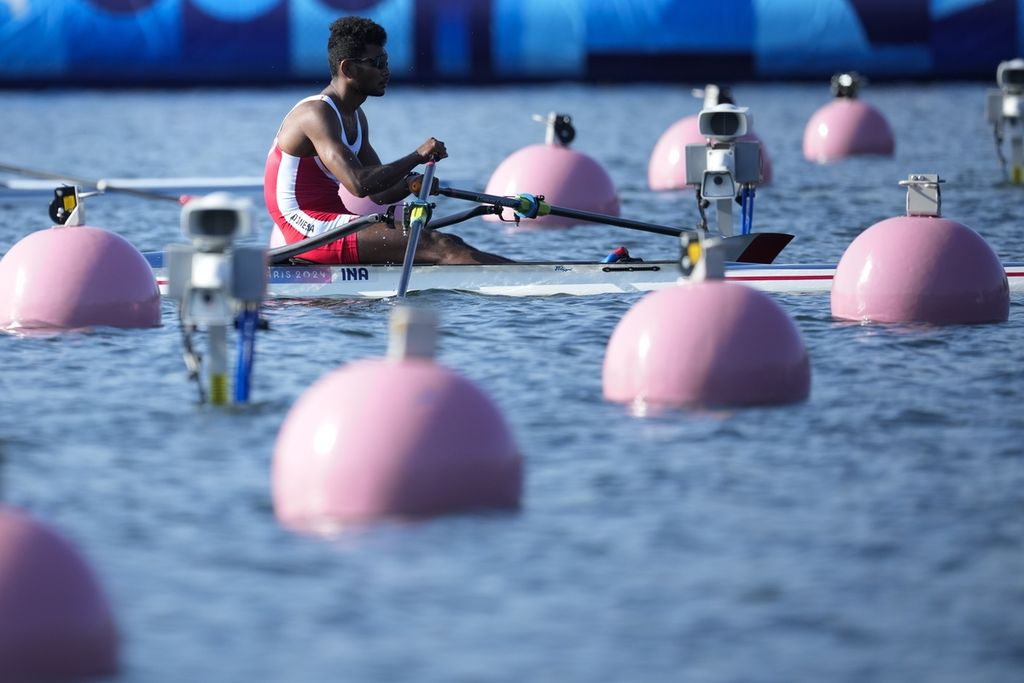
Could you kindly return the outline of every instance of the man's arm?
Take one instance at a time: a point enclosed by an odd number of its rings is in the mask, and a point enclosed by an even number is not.
[[[301,156],[315,154],[347,190],[357,197],[364,197],[383,192],[399,184],[411,170],[432,156],[446,157],[443,144],[431,138],[415,151],[388,164],[365,165],[341,141],[341,131],[337,116],[327,103],[311,102],[296,111],[296,127],[282,131],[278,142],[284,150]],[[304,149],[303,140],[307,140],[311,149]]]
[[[381,166],[380,158],[370,143],[368,121],[360,109],[357,113],[360,117],[363,134],[363,141],[358,158],[364,167]],[[370,199],[376,203],[385,205],[399,202],[411,193],[407,183],[408,173],[399,182],[381,192],[370,195]]]

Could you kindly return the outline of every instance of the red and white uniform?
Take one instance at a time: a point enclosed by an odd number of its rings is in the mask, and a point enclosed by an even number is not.
[[[265,203],[274,222],[270,244],[271,248],[293,243],[319,234],[359,217],[347,209],[339,195],[339,181],[316,156],[297,157],[280,150],[276,136],[266,161],[264,181]],[[300,259],[321,263],[358,263],[357,236],[353,234],[299,255]],[[357,109],[355,142],[349,144],[340,111],[329,96],[317,95],[302,99],[297,105],[321,99],[335,111],[341,126],[341,140],[357,157],[363,143],[360,119]]]

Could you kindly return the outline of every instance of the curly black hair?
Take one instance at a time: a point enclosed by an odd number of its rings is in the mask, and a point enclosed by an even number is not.
[[[338,19],[331,24],[327,47],[328,55],[328,62],[332,77],[337,75],[337,70],[341,61],[348,58],[356,58],[365,56],[366,46],[371,45],[385,45],[387,38],[386,30],[374,21],[363,17],[349,16]]]

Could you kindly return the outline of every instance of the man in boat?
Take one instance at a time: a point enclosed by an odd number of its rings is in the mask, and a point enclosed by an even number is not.
[[[274,222],[271,247],[294,243],[326,232],[357,217],[339,195],[339,183],[355,197],[368,197],[378,204],[398,203],[410,194],[409,184],[419,176],[411,171],[424,162],[446,158],[445,144],[431,136],[413,152],[384,165],[371,145],[367,119],[360,107],[369,96],[384,96],[390,75],[384,28],[369,19],[348,16],[331,23],[327,52],[333,80],[320,94],[303,99],[285,116],[267,158],[264,182],[265,203]],[[381,223],[304,253],[297,257],[305,261],[330,264],[349,263],[402,263],[408,240],[402,231]],[[416,262],[452,264],[472,264],[509,262],[504,258],[475,249],[456,236],[425,229],[418,238]]]

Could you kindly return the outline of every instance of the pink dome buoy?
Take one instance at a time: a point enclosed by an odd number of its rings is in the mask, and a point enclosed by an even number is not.
[[[16,510],[0,505],[0,681],[72,680],[113,675],[118,669],[118,639],[113,619],[104,596],[91,571],[78,553],[66,540],[44,525]]]
[[[433,331],[422,331],[435,323],[426,311],[398,308],[392,319],[392,349],[387,359],[360,360],[337,369],[313,384],[298,400],[285,419],[275,444],[273,470],[273,499],[277,517],[287,526],[304,531],[328,530],[345,523],[392,517],[417,517],[477,509],[513,509],[519,507],[522,482],[522,460],[506,423],[489,398],[469,380],[433,362]],[[406,339],[401,328],[410,330]]]
[[[490,177],[485,190],[487,194],[509,196],[527,192],[544,197],[547,203],[597,213],[615,216],[620,215],[619,199],[613,181],[605,169],[589,155],[567,148],[576,133],[568,115],[551,113],[544,120],[549,124],[545,143],[527,146],[515,152],[501,162]],[[580,220],[559,216],[548,215],[522,221],[522,227],[554,228],[568,227],[577,224]],[[511,209],[502,209],[503,220],[512,220],[514,215]],[[484,220],[497,221],[502,220],[498,215],[484,215]]]
[[[649,160],[648,171],[648,182],[650,190],[659,191],[693,188],[686,184],[686,146],[692,144],[706,145],[707,140],[700,132],[698,124],[699,115],[695,114],[679,120],[669,127],[658,139]],[[770,184],[772,177],[772,164],[763,142],[757,134],[751,130],[735,140],[739,142],[755,142],[759,144],[761,152],[761,170],[760,185]],[[705,97],[703,109],[709,109],[719,104],[734,102],[727,88],[709,84],[702,90],[694,90],[693,94]]]
[[[616,327],[608,343],[603,368],[604,399],[630,404],[642,415],[651,407],[733,407],[784,404],[806,400],[810,390],[810,368],[807,352],[796,326],[776,302],[761,291],[721,279],[723,256],[710,251],[722,249],[709,241],[707,279],[694,276],[687,282],[646,295],[628,311]]]
[[[896,147],[892,131],[885,117],[874,107],[856,98],[859,86],[857,73],[846,74],[838,74],[832,78],[832,88],[837,98],[816,111],[805,126],[803,141],[803,150],[805,159],[818,163],[829,163],[856,155],[892,155]]]
[[[939,217],[940,197],[938,175],[911,174],[909,181],[900,181],[908,187],[908,215],[886,219],[869,227],[848,246],[836,268],[831,293],[831,314],[838,319],[891,323],[968,324],[1007,321],[1009,313],[1009,287],[1005,271],[996,254],[979,234],[959,222]]]
[[[122,236],[99,228],[84,226],[56,226],[29,234],[14,245],[0,261],[0,327],[9,331],[24,329],[70,329],[102,325],[126,328],[155,327],[161,324],[160,294],[153,273],[144,256]]]

